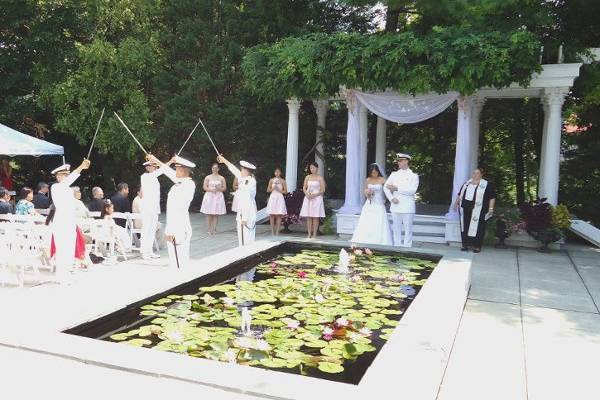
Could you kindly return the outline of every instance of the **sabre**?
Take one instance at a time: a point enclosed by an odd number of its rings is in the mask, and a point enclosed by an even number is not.
[[[115,111],[114,113],[116,117],[130,135],[143,152],[147,155],[149,154],[137,139],[130,130],[127,126],[118,115]]]
[[[203,128],[206,134],[214,149],[218,156],[220,155],[220,154],[213,141],[206,128],[200,118],[199,121]]]
[[[175,237],[174,235],[172,240],[175,256],[177,268],[180,269],[179,261],[178,259],[177,246],[176,242]]]
[[[89,160],[91,153],[93,147],[98,133],[101,122],[102,121],[105,110],[105,108],[103,108],[102,111],[100,118],[98,121],[95,133],[86,158],[87,159]]]
[[[190,133],[180,149],[177,154],[178,157],[179,155],[182,151],[190,139],[192,135],[200,123],[201,122],[200,119],[199,120],[193,129]]]

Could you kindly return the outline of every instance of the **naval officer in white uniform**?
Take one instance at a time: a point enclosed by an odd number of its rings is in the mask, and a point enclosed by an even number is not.
[[[257,209],[255,200],[256,192],[256,181],[253,174],[257,166],[245,161],[240,161],[240,169],[227,160],[222,155],[217,158],[218,163],[224,163],[232,174],[238,179],[238,188],[236,194],[238,200],[237,209],[236,222],[238,237],[238,243],[240,247],[255,242],[256,220]]]
[[[75,258],[76,236],[76,225],[77,221],[76,210],[76,202],[71,185],[77,180],[83,170],[89,168],[90,164],[90,160],[84,159],[79,167],[70,173],[70,164],[65,164],[58,167],[52,171],[58,181],[51,186],[51,195],[53,203],[56,209],[51,225],[51,230],[53,235],[56,248],[55,258],[56,272],[59,282],[64,282],[68,271],[73,267]]]
[[[140,251],[143,259],[146,260],[153,258],[159,258],[160,256],[153,252],[153,246],[158,225],[158,219],[160,212],[160,185],[158,178],[163,172],[159,169],[159,165],[153,161],[149,160],[143,163],[146,172],[141,175],[140,182],[141,193],[140,212],[142,216],[142,226],[140,242]]]
[[[165,232],[169,257],[169,265],[173,268],[177,268],[178,263],[180,268],[186,267],[189,263],[190,243],[192,235],[192,229],[189,214],[189,207],[194,195],[196,186],[191,177],[191,170],[195,167],[194,163],[182,157],[176,156],[171,159],[168,163],[162,164],[156,157],[149,155],[149,161],[153,161],[160,166],[159,171],[164,174],[172,180],[174,184],[169,191],[167,199],[166,214],[166,223]],[[169,167],[174,164],[175,170]]]
[[[412,230],[415,211],[415,195],[417,191],[419,183],[419,176],[409,168],[410,155],[401,153],[397,153],[396,158],[397,164],[399,169],[391,174],[385,183],[384,188],[385,195],[391,203],[390,210],[392,214],[393,224],[393,240],[395,246],[412,247]],[[402,227],[404,227],[404,237],[402,241]]]

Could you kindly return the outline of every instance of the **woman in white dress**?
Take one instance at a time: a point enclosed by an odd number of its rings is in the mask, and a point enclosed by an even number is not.
[[[357,243],[385,245],[392,245],[392,239],[388,217],[385,205],[385,197],[383,191],[383,186],[385,182],[385,178],[382,174],[377,164],[372,164],[369,166],[368,177],[365,182],[364,193],[367,198],[364,205],[357,225],[352,238],[350,242]]]
[[[226,209],[224,197],[224,193],[227,188],[225,178],[219,174],[219,163],[213,163],[211,167],[211,174],[205,177],[203,185],[203,188],[205,192],[200,211],[207,216],[208,232],[206,232],[210,235],[216,234],[216,230],[219,216],[226,214]]]

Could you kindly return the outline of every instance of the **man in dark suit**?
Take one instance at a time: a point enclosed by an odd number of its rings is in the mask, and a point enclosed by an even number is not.
[[[0,214],[12,214],[14,213],[12,205],[10,202],[10,196],[8,190],[3,187],[0,186]]]
[[[101,212],[102,210],[103,205],[104,201],[104,193],[102,189],[102,188],[96,186],[92,188],[92,199],[90,203],[88,205],[88,210],[91,212]],[[95,217],[98,218],[100,217]]]
[[[36,209],[48,209],[51,204],[48,193],[49,193],[49,185],[45,182],[39,182],[37,186],[37,193],[33,197],[32,201]]]
[[[117,192],[111,197],[111,201],[114,206],[114,211],[122,213],[131,212],[131,203],[128,197],[129,191],[128,184],[122,182],[117,185]],[[122,219],[115,219],[115,222],[122,227],[126,227],[126,220]]]

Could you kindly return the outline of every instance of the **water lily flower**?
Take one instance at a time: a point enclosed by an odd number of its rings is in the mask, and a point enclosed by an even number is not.
[[[270,267],[273,269],[277,268],[278,266],[279,265],[275,262],[271,262],[273,263],[270,263]]]
[[[364,336],[369,336],[373,333],[372,332],[368,327],[364,327],[359,330],[359,333]]]
[[[298,277],[302,279],[306,278],[307,274],[306,271],[298,271],[297,276],[298,274]]]
[[[345,327],[349,325],[349,320],[343,317],[339,317],[341,318],[336,319],[335,324],[339,327]]]
[[[350,341],[351,342],[355,343],[356,342],[362,337],[361,335],[355,332],[352,332],[348,333],[347,337]]]
[[[243,336],[235,339],[234,344],[238,347],[246,349],[253,347],[252,339],[249,337]]]
[[[294,330],[300,327],[300,322],[296,320],[289,318],[283,318],[282,321],[283,322],[285,323],[287,328]]]
[[[178,343],[183,341],[184,339],[184,337],[182,333],[178,331],[171,331],[166,334],[166,335],[168,339],[174,342]]]
[[[353,250],[357,248],[356,244],[352,244],[351,246],[351,250]]]
[[[315,301],[320,304],[325,302],[326,300],[322,294],[319,293],[315,295]]]
[[[363,254],[363,250],[356,248],[358,249],[354,249],[353,252],[356,255],[361,255]]]
[[[210,295],[211,294],[206,293],[202,298],[202,299],[205,303],[206,304],[211,304],[215,298]]]
[[[367,248],[364,249],[365,254],[370,256],[374,254],[373,253],[371,249]]]
[[[350,278],[351,281],[354,282],[358,282],[362,280],[361,276],[357,274],[358,275],[352,275]]]
[[[238,353],[235,349],[229,348],[224,354],[227,361],[231,363],[235,363],[237,361],[237,357]]]
[[[262,351],[268,351],[272,348],[271,347],[267,341],[263,339],[257,339],[255,345],[255,349]]]
[[[333,337],[334,330],[330,327],[325,327],[322,331],[322,338],[328,341],[332,339]]]
[[[227,297],[223,297],[222,300],[224,304],[228,307],[231,307],[235,305],[235,300],[231,298]]]

